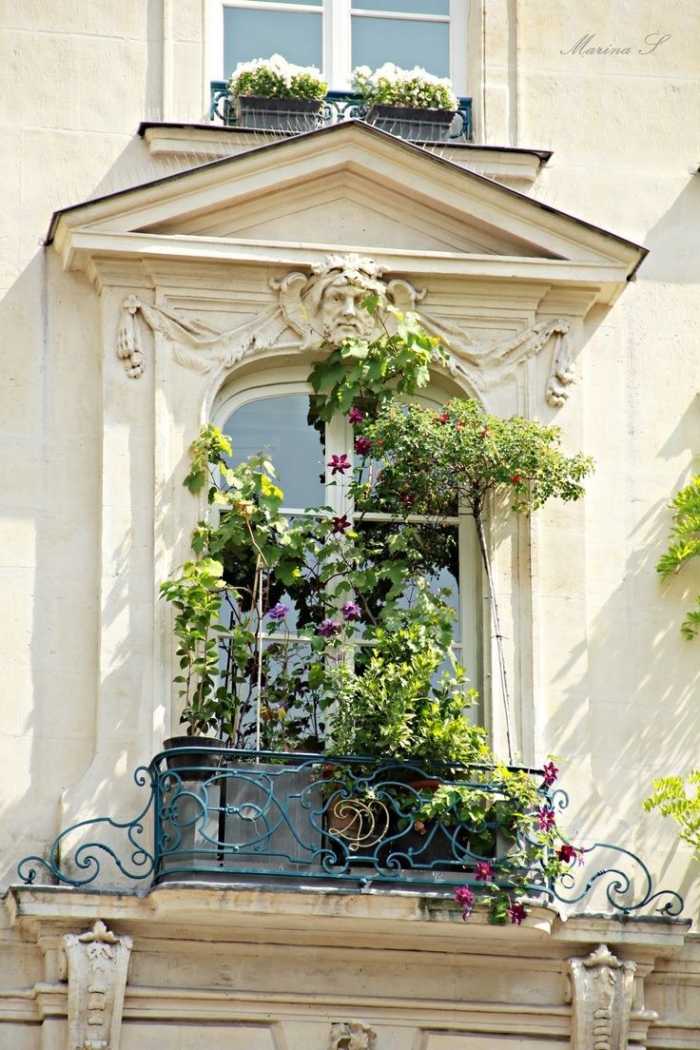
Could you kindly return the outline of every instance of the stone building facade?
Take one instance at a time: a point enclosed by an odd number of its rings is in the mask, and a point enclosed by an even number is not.
[[[700,1048],[700,943],[697,938],[697,864],[664,821],[640,810],[654,775],[688,771],[697,760],[697,653],[678,634],[683,607],[698,591],[691,572],[662,588],[653,570],[669,529],[668,499],[691,476],[698,447],[698,287],[700,16],[695,4],[599,3],[451,0],[442,19],[459,94],[471,98],[472,140],[415,144],[351,118],[299,136],[240,130],[209,119],[210,82],[221,77],[221,3],[184,0],[73,3],[0,3],[1,101],[0,315],[3,335],[2,486],[3,583],[0,872],[5,893],[0,929],[0,1047],[4,1050],[150,1050],[155,1047],[269,1050],[594,1050]],[[132,778],[177,728],[171,624],[157,585],[187,556],[189,531],[200,509],[182,487],[188,446],[204,421],[222,423],[255,398],[301,393],[320,338],[341,330],[349,315],[327,292],[339,281],[350,290],[358,276],[379,282],[397,306],[414,309],[448,349],[449,364],[435,373],[431,396],[438,402],[456,393],[478,398],[491,413],[528,416],[560,425],[566,446],[593,455],[598,466],[582,503],[552,507],[490,536],[505,609],[504,631],[519,760],[534,767],[555,754],[571,799],[565,823],[577,843],[616,843],[629,853],[600,862],[614,872],[575,908],[533,905],[523,926],[491,927],[478,912],[466,925],[448,893],[296,882],[137,881],[103,856],[100,878],[81,884],[86,867],[68,866],[74,883],[58,884],[45,870],[23,884],[17,866],[25,856],[44,857],[60,832],[104,816],[99,838],[123,858],[139,847],[118,828],[143,806],[143,787]],[[503,750],[506,728],[492,689],[496,667],[477,580],[462,613],[466,647],[479,672],[484,719],[496,750]],[[345,0],[324,0],[297,15],[319,19],[324,59],[344,90],[343,18],[355,17]],[[93,854],[94,827],[64,837],[60,859]],[[620,912],[618,877],[647,909]],[[685,905],[660,914],[665,890],[683,896]],[[440,3],[404,4],[428,16]],[[233,12],[267,7],[230,1]]]

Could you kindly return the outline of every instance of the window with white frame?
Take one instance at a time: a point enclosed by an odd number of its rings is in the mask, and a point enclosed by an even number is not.
[[[306,508],[327,505],[335,515],[346,515],[356,529],[371,530],[399,528],[399,522],[388,514],[363,510],[361,514],[355,513],[344,479],[333,478],[328,468],[329,457],[344,454],[353,458],[353,428],[343,416],[337,416],[327,425],[309,422],[309,397],[311,390],[305,381],[286,381],[254,386],[237,391],[226,398],[217,413],[218,422],[231,441],[235,464],[263,451],[275,466],[278,482],[285,494],[284,513],[291,519],[307,513]],[[473,524],[467,516],[456,513],[454,517],[428,520],[411,515],[404,519],[434,532],[436,556],[430,585],[436,589],[449,588],[456,615],[455,656],[467,669],[472,683],[478,687],[480,675],[480,563]],[[287,620],[290,642],[305,647],[309,643],[295,631],[303,621],[303,611],[291,607]],[[445,399],[437,392],[419,400],[427,406],[437,408]]]
[[[449,76],[458,95],[466,93],[466,50],[467,0],[208,0],[208,18],[209,80],[223,80],[229,77],[239,62],[281,54],[291,63],[315,66],[321,69],[332,90],[347,90],[350,86],[352,69],[362,64],[375,68],[388,61],[404,68],[412,68],[417,65],[438,76]]]

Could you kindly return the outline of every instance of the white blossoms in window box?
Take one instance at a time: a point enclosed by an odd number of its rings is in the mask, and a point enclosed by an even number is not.
[[[386,63],[373,72],[368,66],[357,67],[353,72],[353,90],[361,95],[369,106],[385,105],[421,109],[435,109],[455,111],[458,106],[458,100],[452,88],[451,81],[447,78],[440,78],[417,66],[411,70],[405,70],[392,63]]]
[[[234,98],[250,96],[269,98],[282,98],[320,101],[325,97],[328,87],[317,68],[298,66],[288,62],[282,55],[274,54],[268,59],[258,59],[238,64],[229,81],[229,94]]]

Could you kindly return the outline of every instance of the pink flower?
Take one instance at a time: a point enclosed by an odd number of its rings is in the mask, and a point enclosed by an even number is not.
[[[352,407],[349,412],[347,418],[348,422],[352,425],[360,423],[364,420],[365,416],[364,412],[360,409],[356,407]]]
[[[444,412],[437,417],[437,422],[443,425],[449,422],[450,417],[448,412]]]
[[[477,863],[474,870],[474,877],[480,881],[490,881],[493,876],[493,870],[490,863],[482,861]]]
[[[351,468],[351,464],[346,453],[342,454],[333,454],[328,462],[328,465],[331,469],[331,475],[334,476],[338,473],[343,474]]]
[[[559,770],[554,763],[551,761],[543,765],[543,782],[545,786],[550,787],[557,779],[559,774]]]
[[[371,450],[372,442],[368,437],[361,436],[355,439],[354,446],[355,451],[360,455],[365,456]]]
[[[457,888],[454,893],[454,898],[458,904],[462,907],[462,917],[465,922],[471,914],[475,903],[475,895],[471,889],[466,885]]]
[[[511,904],[508,910],[508,914],[513,924],[521,925],[527,914],[525,907],[522,903],[516,902]]]
[[[342,607],[342,612],[345,619],[349,621],[355,621],[361,619],[361,608],[355,601],[347,601]]]
[[[558,850],[558,858],[565,863],[570,863],[577,861],[579,865],[583,865],[584,861],[583,850],[565,842]]]
[[[549,807],[543,806],[537,811],[538,825],[539,829],[546,832],[551,830],[555,825],[555,816],[554,811]]]
[[[351,523],[345,514],[341,516],[332,518],[332,529],[333,533],[340,533],[342,534],[351,527]]]

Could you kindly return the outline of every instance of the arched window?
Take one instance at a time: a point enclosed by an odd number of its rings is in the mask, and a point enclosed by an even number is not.
[[[328,424],[310,423],[309,416],[311,388],[304,380],[239,386],[220,400],[216,421],[231,440],[234,463],[238,463],[259,452],[264,452],[275,466],[278,482],[285,494],[284,513],[291,518],[307,513],[307,508],[329,506],[335,515],[345,515],[359,529],[379,529],[395,521],[391,515],[366,509],[357,514],[349,497],[347,478],[333,477],[328,465],[331,456],[344,454],[353,459],[353,428],[343,416],[337,416]],[[472,684],[481,691],[481,569],[472,517],[457,512],[454,516],[437,522],[410,515],[407,519],[427,530],[434,530],[438,539],[431,584],[437,588],[450,588],[456,613],[455,648],[457,657],[466,669]],[[429,407],[438,408],[449,396],[436,388],[429,388],[419,401]],[[292,609],[289,617],[290,641],[303,647],[305,640],[296,635],[297,611]],[[479,718],[481,713],[478,708],[472,709],[472,717]],[[270,639],[263,633],[262,644]]]

